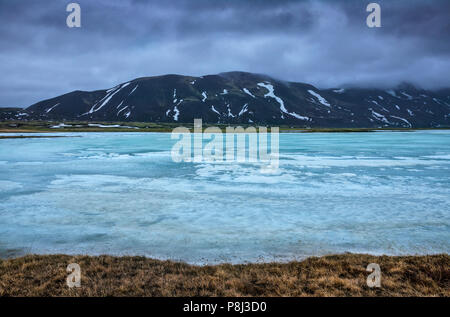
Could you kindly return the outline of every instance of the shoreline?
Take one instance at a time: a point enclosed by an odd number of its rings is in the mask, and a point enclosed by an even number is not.
[[[179,123],[137,122],[104,122],[64,121],[63,125],[57,125],[58,121],[30,121],[26,122],[8,121],[2,121],[0,124],[0,133],[52,133],[95,132],[146,132],[172,132],[173,128],[183,126],[193,131],[193,122]],[[398,132],[407,132],[433,130],[437,131],[442,130],[450,130],[450,127],[426,128],[396,128],[390,127],[380,128],[362,128],[344,127],[340,128],[318,127],[279,126],[279,133],[364,133],[381,131]],[[258,127],[258,124],[253,125],[243,124],[226,125],[222,124],[203,124],[203,130],[209,127],[219,127],[223,133],[228,126],[233,127],[242,126],[244,129],[248,127]]]
[[[57,138],[72,137],[76,137],[74,136],[36,136],[24,135],[6,136],[1,136],[0,134],[0,139],[16,139],[33,138]]]
[[[87,128],[81,128],[77,129],[47,129],[37,130],[29,129],[31,130],[23,129],[18,130],[12,129],[0,129],[0,133],[8,134],[11,133],[28,133],[32,134],[37,133],[52,133],[56,134],[61,133],[115,133],[119,132],[128,133],[171,133],[172,129],[151,129],[141,128],[137,129],[115,128],[97,128],[93,129]],[[322,129],[287,129],[280,128],[279,133],[284,134],[296,133],[300,134],[307,133],[305,134],[314,133],[363,133],[386,132],[405,132],[428,131],[449,131],[450,128],[430,128],[424,129],[420,128],[402,129],[367,129],[363,128],[359,129],[348,129],[344,128],[330,129],[326,128]],[[0,138],[29,138],[33,136],[25,136],[0,136]],[[51,136],[34,136],[36,138],[53,137]],[[224,128],[221,133],[225,133]],[[62,136],[52,136],[55,137],[64,137]],[[253,132],[244,132],[248,134]]]
[[[29,255],[22,257],[6,259],[0,259],[0,296],[171,296],[236,296],[268,297],[329,296],[450,296],[450,256],[446,254],[411,256],[378,256],[346,253],[319,257],[311,257],[301,261],[263,263],[206,265],[201,266],[172,261],[133,256],[111,256]],[[67,273],[66,268],[69,263],[79,263],[81,270],[81,287],[69,289],[66,284]],[[381,269],[381,288],[369,288],[366,283],[369,273],[366,269],[369,263],[378,263]]]

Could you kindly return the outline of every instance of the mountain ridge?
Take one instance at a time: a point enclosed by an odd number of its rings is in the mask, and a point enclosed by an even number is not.
[[[310,84],[279,80],[263,74],[234,71],[210,75],[198,76],[187,76],[175,74],[136,78],[111,88],[88,91],[77,90],[36,103],[22,110],[21,115],[0,113],[0,120],[50,120],[162,122],[193,122],[193,118],[202,118],[205,123],[234,124],[272,124],[305,127],[359,127],[363,128],[382,127],[425,128],[450,126],[450,87],[435,91],[425,90],[406,83],[390,89],[364,88],[336,88],[320,89]]]

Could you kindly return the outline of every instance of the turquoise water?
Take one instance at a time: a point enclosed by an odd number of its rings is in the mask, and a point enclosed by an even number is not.
[[[263,174],[258,164],[240,163],[174,163],[169,152],[175,141],[166,133],[74,133],[75,138],[35,139],[0,139],[0,256],[5,257],[33,253],[141,255],[164,259],[173,259],[196,263],[283,261],[333,253],[360,252],[375,254],[413,254],[450,253],[450,131],[338,133],[280,134],[280,167],[274,174]]]

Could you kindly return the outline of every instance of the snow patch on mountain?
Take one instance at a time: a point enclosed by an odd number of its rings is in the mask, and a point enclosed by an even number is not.
[[[207,95],[205,91],[201,93],[203,94],[202,95],[203,97],[202,102],[205,102],[207,98]]]
[[[433,101],[441,105],[442,105],[441,101],[436,98],[433,98]]]
[[[311,121],[312,119],[306,116],[302,116],[297,114],[298,113],[292,112],[293,113],[288,113],[298,119],[306,121]]]
[[[51,112],[53,109],[59,105],[61,104],[59,103],[58,103],[53,106],[47,109],[46,112],[47,113]]]
[[[220,116],[221,114],[217,111],[213,105],[212,104],[211,109],[212,111],[216,113]]]
[[[254,98],[256,98],[247,88],[243,88],[243,91],[247,94]]]
[[[126,106],[122,108],[117,112],[117,116],[119,116],[119,114],[123,111],[129,107],[127,106]]]
[[[372,117],[376,118],[375,119],[389,124],[390,123],[385,116],[372,110],[371,109],[372,115]]]
[[[257,83],[258,86],[266,88],[268,91],[269,92],[264,95],[265,99],[266,97],[270,97],[274,99],[280,104],[280,108],[282,112],[287,113],[288,113],[287,109],[285,108],[283,100],[274,94],[274,86],[268,83]]]
[[[412,100],[414,98],[412,96],[404,92],[402,92],[400,93],[408,99],[408,100]]]
[[[387,93],[394,97],[399,98],[394,90],[390,89],[392,90],[386,90],[386,94]]]
[[[408,126],[409,127],[411,128],[412,127],[411,123],[407,120],[403,118],[395,116],[390,115],[391,118],[392,116],[392,118],[400,120],[406,123]]]
[[[134,92],[138,87],[140,85],[137,84],[129,94],[129,96],[134,93]]]
[[[178,119],[180,112],[177,107],[178,106],[174,106],[174,107],[173,111],[175,112],[173,116],[174,121],[178,121]]]
[[[233,117],[234,119],[235,115],[232,114],[230,109],[230,105],[228,103],[227,107],[228,113],[228,117]]]
[[[107,95],[97,103],[92,106],[88,113],[84,113],[87,114],[91,114],[98,111],[102,108],[110,101],[112,97],[124,88],[130,84],[131,83],[126,83],[121,86],[117,86],[120,87],[114,91],[114,90],[109,93],[107,93]],[[96,107],[99,102],[103,102],[102,101],[104,102],[97,108]]]
[[[382,109],[386,112],[390,112],[389,110],[382,106],[376,101],[375,100],[371,100],[372,104],[373,103]]]
[[[309,118],[307,117],[301,116],[292,111],[292,113],[288,112],[284,105],[284,104],[283,100],[274,94],[274,86],[268,83],[257,83],[258,86],[266,88],[269,92],[264,95],[265,98],[268,97],[274,98],[280,105],[280,110],[284,113],[288,114],[298,119],[303,120],[309,120]],[[284,116],[282,115],[281,119],[284,119]]]
[[[118,85],[114,87],[107,90],[106,93],[110,93],[110,92],[115,90],[121,85]]]
[[[247,103],[245,104],[244,105],[238,115],[239,116],[243,115],[246,111],[247,113],[248,108],[248,104]]]
[[[327,100],[317,93],[312,90],[308,90],[308,94],[309,93],[318,99],[319,102],[325,106],[330,107],[331,107],[331,106]]]

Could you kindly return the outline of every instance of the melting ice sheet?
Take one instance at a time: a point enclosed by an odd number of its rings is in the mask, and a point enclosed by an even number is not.
[[[174,142],[166,133],[77,133],[77,138],[31,139],[0,139],[0,257],[6,257],[32,253],[143,255],[156,258],[181,260],[193,263],[284,261],[331,253],[360,252],[375,254],[425,254],[450,252],[450,132],[446,131],[420,132],[340,133],[280,134],[280,169],[275,174],[262,174],[259,166],[252,164],[224,163],[215,165],[207,163],[173,163],[169,152]]]

